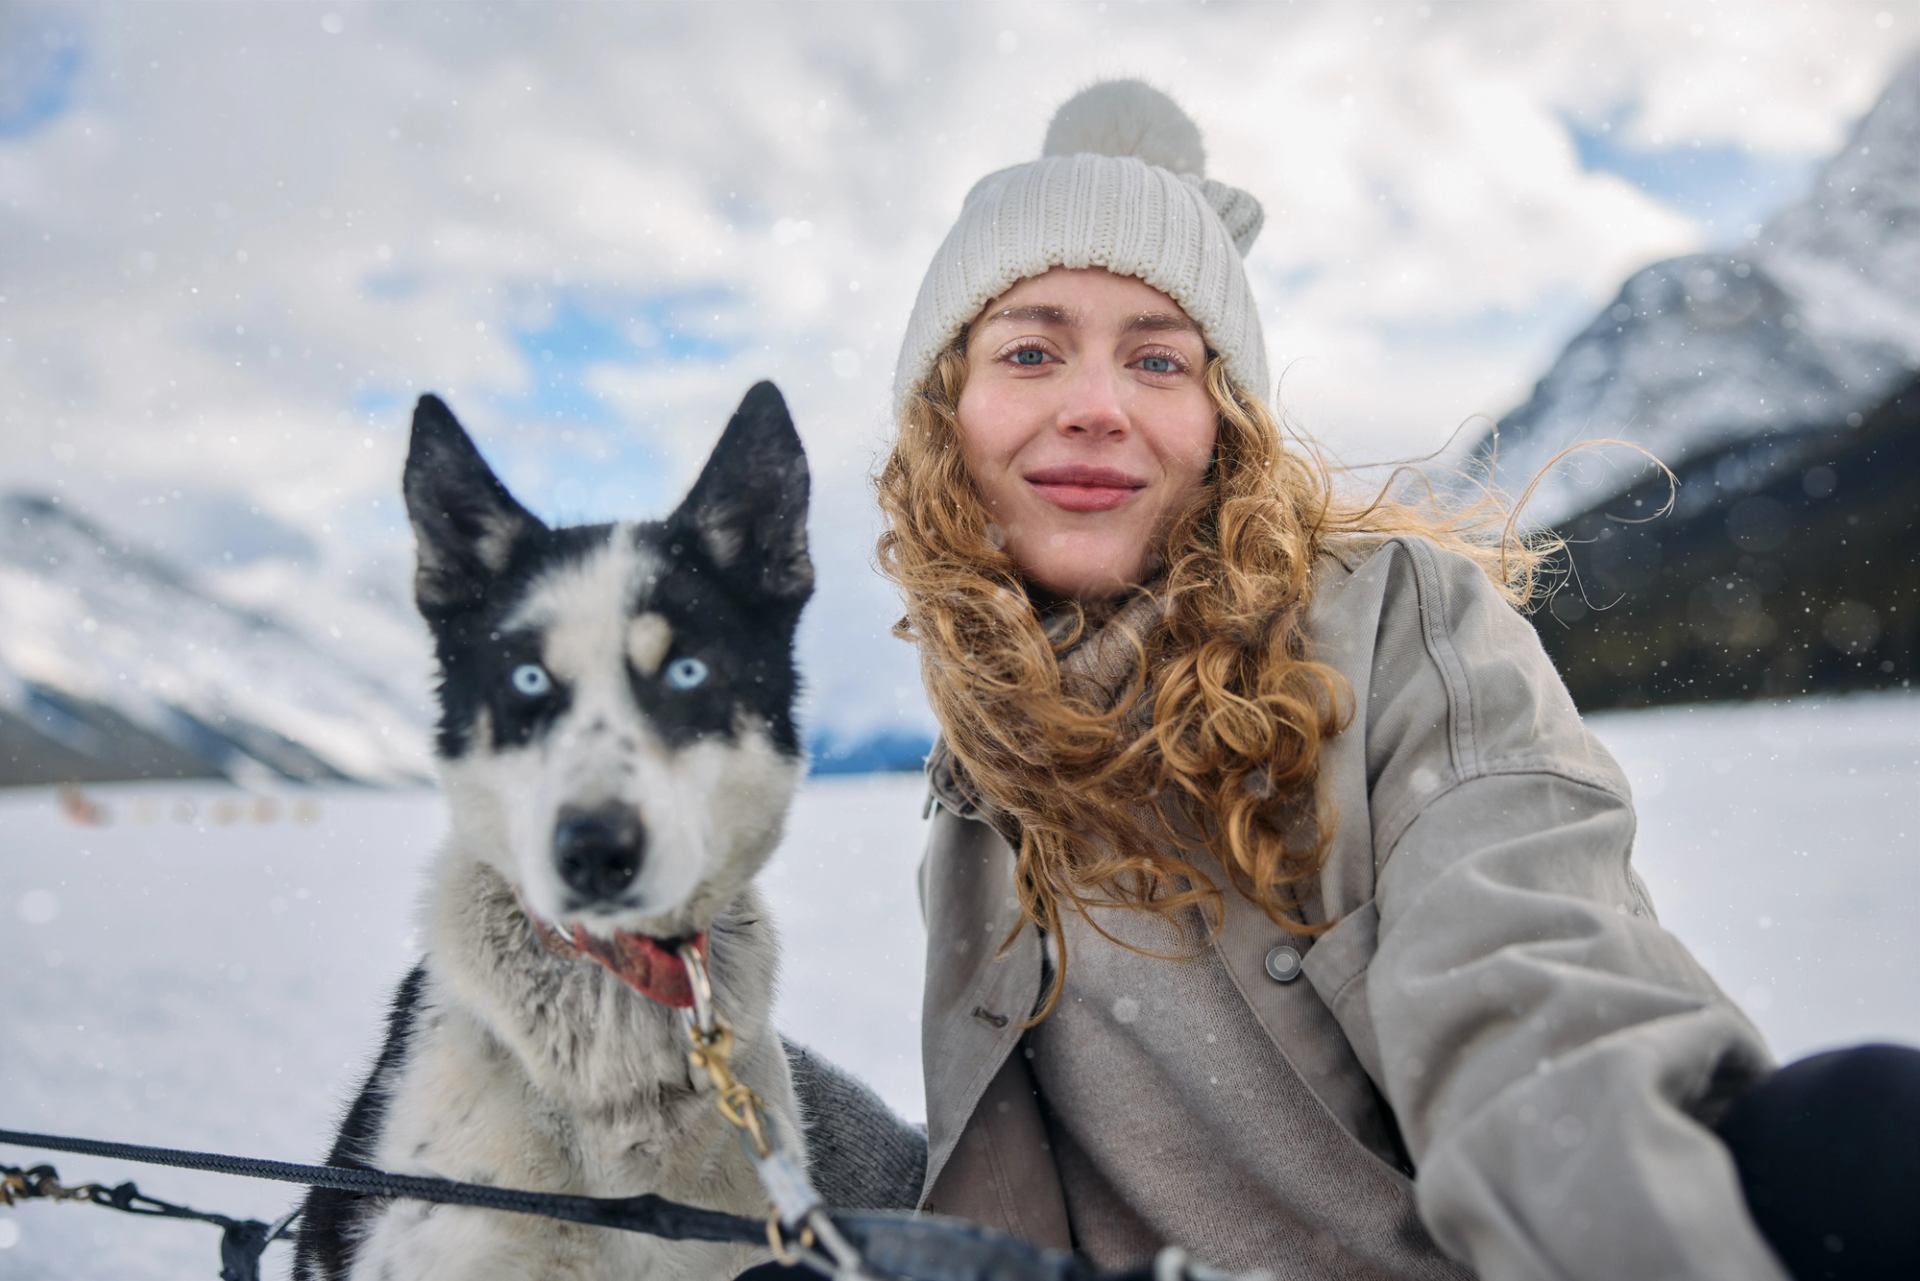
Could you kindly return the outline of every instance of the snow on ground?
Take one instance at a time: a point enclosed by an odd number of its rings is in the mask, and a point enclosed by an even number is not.
[[[318,1159],[375,1043],[381,1001],[413,956],[410,915],[422,866],[444,825],[435,795],[331,791],[262,798],[202,786],[104,788],[86,794],[107,825],[86,827],[53,792],[0,793],[0,1127],[303,1160]],[[1783,1057],[1868,1038],[1919,1041],[1920,874],[1920,696],[1890,695],[1828,702],[1688,709],[1596,717],[1593,724],[1632,775],[1641,808],[1638,862],[1668,923],[1749,1010]],[[902,1112],[919,1117],[917,1008],[923,946],[912,881],[922,836],[920,780],[884,776],[809,782],[768,880],[788,951],[778,1016],[783,1027],[871,1081]],[[198,1225],[136,1220],[100,1209],[40,1203],[0,1211],[0,1278],[133,1280],[217,1275],[216,1232]],[[135,1178],[151,1194],[233,1214],[270,1217],[294,1201],[290,1187],[68,1156],[51,1158],[69,1180]],[[276,1246],[267,1275],[283,1274],[290,1252]],[[38,1155],[7,1148],[0,1160],[22,1165]]]

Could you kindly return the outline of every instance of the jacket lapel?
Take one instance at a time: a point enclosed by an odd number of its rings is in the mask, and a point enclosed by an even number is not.
[[[1000,945],[1022,920],[1014,885],[1014,854],[1004,838],[983,820],[975,803],[953,786],[951,773],[929,762],[938,808],[933,815],[923,885],[930,930],[922,1030],[922,1054],[928,1106],[928,1162],[922,1207],[999,1228],[1035,1243],[1065,1248],[1068,1244],[1065,1210],[1035,1091],[1018,1048],[1025,1022],[1037,1004],[1042,977],[1039,931],[1023,927],[1003,953]]]

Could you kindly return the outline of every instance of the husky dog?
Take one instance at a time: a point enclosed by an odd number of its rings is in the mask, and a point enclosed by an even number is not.
[[[649,1194],[756,1217],[768,1204],[705,1080],[692,1080],[675,1007],[691,1003],[680,944],[705,948],[719,1014],[735,1032],[734,1070],[766,1103],[773,1140],[805,1160],[789,1064],[769,1020],[776,940],[752,878],[775,846],[804,763],[795,727],[794,633],[814,580],[804,532],[809,485],[804,456],[779,391],[764,381],[749,391],[683,503],[663,522],[548,528],[507,493],[444,403],[429,394],[416,407],[403,490],[418,544],[417,601],[435,640],[440,675],[437,753],[451,820],[423,902],[424,960],[399,984],[382,1052],[340,1130],[330,1163],[595,1197]],[[765,1256],[750,1248],[660,1239],[524,1216],[315,1190],[304,1205],[294,1271],[302,1281],[460,1281],[728,1278]]]

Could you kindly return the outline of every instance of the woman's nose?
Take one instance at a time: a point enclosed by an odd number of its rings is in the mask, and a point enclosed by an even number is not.
[[[1121,400],[1118,374],[1103,362],[1084,362],[1072,373],[1065,386],[1066,395],[1057,418],[1057,428],[1065,435],[1123,436],[1130,428],[1129,419]]]

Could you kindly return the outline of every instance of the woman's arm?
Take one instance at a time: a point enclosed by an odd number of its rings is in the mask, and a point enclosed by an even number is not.
[[[913,1210],[918,1204],[926,1165],[927,1144],[924,1129],[904,1122],[866,1085],[801,1045],[784,1041],[807,1140],[810,1172],[814,1184],[830,1208]]]
[[[1659,926],[1629,866],[1635,821],[1624,776],[1584,728],[1532,632],[1470,563],[1420,542],[1393,551],[1405,559],[1400,609],[1383,616],[1380,654],[1399,655],[1399,671],[1376,672],[1369,727],[1395,726],[1381,753],[1373,806],[1381,858],[1375,895],[1381,939],[1368,978],[1385,1090],[1419,1170],[1416,1188],[1422,1214],[1438,1241],[1490,1280],[1556,1278],[1686,1277],[1768,1281],[1785,1275],[1750,1220],[1730,1153],[1707,1126],[1771,1065],[1758,1034],[1679,943]],[[1419,644],[1388,644],[1394,628],[1416,633]]]

